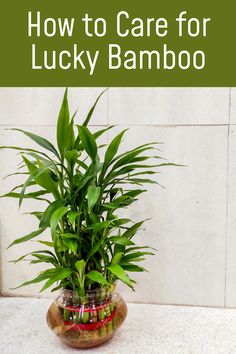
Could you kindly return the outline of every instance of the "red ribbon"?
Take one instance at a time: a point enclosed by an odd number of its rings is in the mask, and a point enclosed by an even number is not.
[[[76,324],[72,322],[65,321],[64,324],[66,326],[70,326],[70,329],[74,331],[78,331],[85,330],[89,331],[99,329],[101,328],[110,322],[111,322],[115,315],[116,311],[115,309],[111,314],[111,315],[106,318],[105,319],[95,323],[89,323],[85,324],[81,323],[82,324]]]

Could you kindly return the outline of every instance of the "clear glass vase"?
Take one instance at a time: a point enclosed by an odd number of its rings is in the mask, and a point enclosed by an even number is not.
[[[118,293],[103,288],[89,291],[88,290],[82,298],[77,291],[67,290],[62,290],[60,294],[50,307],[47,314],[47,322],[49,327],[63,342],[72,347],[77,348],[88,348],[97,346],[102,344],[111,338],[115,332],[121,325],[125,319],[127,314],[127,307],[122,297]]]

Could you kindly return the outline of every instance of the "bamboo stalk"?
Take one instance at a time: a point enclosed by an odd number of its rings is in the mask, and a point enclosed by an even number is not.
[[[64,309],[64,313],[63,318],[64,316],[64,321],[68,321],[66,322],[70,321],[71,311],[67,309]]]
[[[110,308],[111,314],[114,310],[114,303],[112,302],[111,301]]]
[[[85,324],[89,322],[89,312],[87,312],[83,311],[82,318],[82,322]]]
[[[98,309],[98,318],[100,321],[104,320],[105,316],[105,314],[104,309],[100,309],[99,311]]]
[[[113,326],[112,322],[113,321],[109,322],[107,326],[107,330],[108,334],[112,334],[113,332]]]
[[[106,334],[106,326],[103,326],[103,327],[99,329],[100,336],[105,336]]]
[[[76,323],[80,323],[80,312],[75,312],[74,315],[74,322]]]
[[[109,317],[111,315],[110,306],[109,304],[108,307],[107,305],[104,309],[106,314],[106,317]]]

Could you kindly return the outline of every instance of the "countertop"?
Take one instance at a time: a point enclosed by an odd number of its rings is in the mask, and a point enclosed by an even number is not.
[[[124,324],[114,336],[112,340],[100,347],[88,350],[78,350],[67,347],[48,329],[45,318],[47,309],[53,300],[48,299],[0,297],[0,354],[54,354],[71,353],[92,354],[96,353],[113,354],[230,354],[236,354],[236,309],[192,307],[143,304],[128,304],[128,316]]]

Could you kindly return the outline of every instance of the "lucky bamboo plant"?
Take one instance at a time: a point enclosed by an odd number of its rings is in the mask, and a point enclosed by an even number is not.
[[[111,126],[93,133],[89,130],[88,125],[101,94],[89,112],[86,119],[82,125],[75,124],[76,113],[71,117],[69,111],[66,89],[64,96],[57,123],[57,147],[44,138],[24,130],[14,129],[24,134],[35,142],[41,149],[6,146],[0,147],[18,150],[22,157],[22,164],[17,174],[27,175],[26,181],[21,185],[16,186],[3,197],[19,198],[19,206],[25,198],[39,199],[45,202],[45,210],[30,213],[38,219],[39,223],[38,229],[27,235],[13,241],[9,247],[31,240],[50,229],[51,238],[36,240],[42,245],[44,249],[33,251],[12,262],[16,263],[23,260],[29,260],[30,264],[41,263],[50,263],[50,268],[40,273],[35,279],[26,282],[19,286],[45,281],[41,291],[54,285],[53,291],[59,288],[77,290],[82,297],[88,289],[94,289],[100,287],[112,287],[118,278],[133,289],[135,282],[127,273],[144,271],[139,262],[144,260],[145,256],[154,254],[148,246],[142,246],[134,244],[134,236],[141,227],[144,221],[134,221],[122,217],[122,210],[137,201],[137,197],[146,191],[142,186],[150,183],[159,184],[155,179],[148,179],[146,175],[155,175],[155,168],[175,164],[163,163],[159,155],[158,142],[147,143],[122,153],[117,153],[126,129],[119,133],[108,146],[97,144],[98,138],[112,128]],[[157,160],[158,164],[148,164],[148,159]],[[101,159],[100,151],[105,148],[104,159]]]

